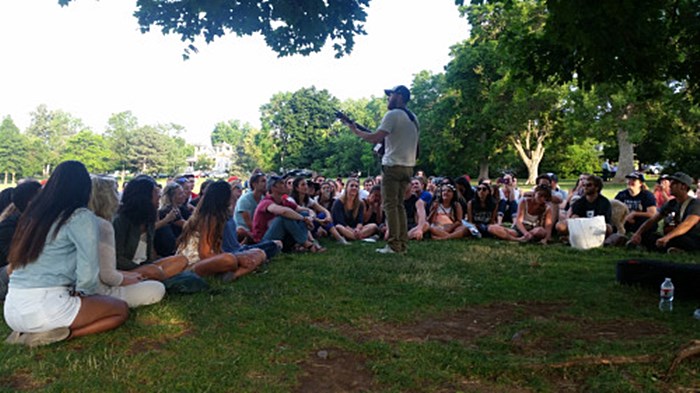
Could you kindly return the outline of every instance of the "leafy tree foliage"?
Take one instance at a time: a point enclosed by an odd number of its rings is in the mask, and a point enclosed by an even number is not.
[[[119,169],[150,174],[162,173],[173,174],[183,169],[186,157],[193,154],[193,148],[186,143],[184,139],[179,136],[183,130],[182,126],[173,124],[151,126],[151,125],[140,126],[137,118],[129,111],[113,114],[108,121],[108,126],[105,132],[105,136],[114,154]]]
[[[29,175],[33,173],[27,171],[29,142],[25,136],[21,134],[18,128],[10,116],[6,116],[0,124],[0,153],[0,170],[4,175],[4,183],[8,184],[10,174],[14,183],[16,176]]]
[[[88,130],[84,130],[73,136],[67,139],[61,161],[68,160],[77,160],[82,162],[91,173],[105,173],[114,168],[114,155],[112,151],[109,147],[109,143],[103,136],[95,134]]]
[[[275,160],[280,170],[288,170],[294,168],[306,168],[319,170],[324,160],[323,146],[329,135],[329,127],[335,120],[334,110],[338,107],[338,100],[330,95],[326,90],[317,91],[315,87],[301,89],[293,93],[279,93],[274,95],[269,103],[265,104],[261,107],[261,119],[263,130],[269,132],[276,142],[277,150]]]
[[[650,82],[668,80],[687,80],[694,89],[700,86],[700,25],[698,21],[700,3],[693,0],[655,0],[594,2],[583,0],[547,0],[545,4],[547,12],[543,15],[545,28],[541,31],[523,31],[524,35],[510,35],[503,37],[502,44],[519,64],[519,68],[543,80],[553,75],[564,81],[570,81],[575,76],[581,84],[587,88],[598,83],[624,84],[633,81]],[[519,1],[494,1],[472,0],[472,4],[486,7],[495,12],[506,12],[518,6]],[[456,4],[463,5],[465,0],[457,0]]]
[[[198,52],[194,45],[195,39],[202,37],[208,43],[225,34],[233,33],[239,36],[252,35],[257,32],[263,35],[268,46],[281,56],[296,54],[306,55],[320,51],[327,41],[332,41],[337,57],[350,53],[353,48],[355,35],[364,35],[363,23],[366,18],[366,10],[370,0],[300,0],[296,1],[268,0],[217,1],[199,0],[164,1],[159,0],[138,0],[135,14],[142,32],[148,32],[152,26],[158,26],[163,34],[177,34],[185,42],[190,42],[183,56],[187,59],[191,52]],[[59,4],[66,5],[72,0],[59,0]]]
[[[217,123],[211,135],[211,142],[213,146],[223,142],[230,144],[235,152],[232,162],[232,171],[237,173],[240,172],[252,172],[258,165],[253,155],[254,147],[250,144],[254,144],[255,134],[260,131],[255,129],[248,123],[242,124],[237,120],[230,120],[230,121]]]
[[[44,167],[43,172],[44,176],[48,175],[53,167],[58,164],[64,149],[66,140],[86,128],[81,120],[74,117],[68,113],[58,110],[50,110],[44,105],[40,105],[35,111],[31,113],[31,122],[27,130],[27,135],[38,139],[41,143],[41,149],[35,158],[39,160]]]

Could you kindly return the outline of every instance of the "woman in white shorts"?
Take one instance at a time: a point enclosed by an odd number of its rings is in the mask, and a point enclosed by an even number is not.
[[[82,163],[75,161],[67,161],[58,165],[42,190],[27,208],[20,219],[8,258],[11,270],[8,294],[4,306],[4,318],[13,331],[7,342],[34,346],[114,329],[124,323],[128,317],[128,306],[122,300],[97,294],[99,269],[98,258],[99,231],[95,215],[86,208],[91,190],[90,176]]]
[[[100,284],[97,291],[101,294],[115,297],[126,301],[130,308],[159,302],[165,296],[165,287],[161,282],[153,280],[147,280],[138,272],[121,271],[116,269],[115,235],[111,221],[119,205],[116,181],[110,177],[100,176],[92,176],[92,191],[88,207],[97,217],[100,238],[99,243],[99,272]]]

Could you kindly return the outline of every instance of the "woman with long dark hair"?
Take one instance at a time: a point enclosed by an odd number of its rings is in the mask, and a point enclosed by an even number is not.
[[[41,188],[41,184],[35,180],[25,180],[19,184],[14,190],[12,196],[12,203],[4,210],[0,216],[0,302],[5,299],[7,292],[7,286],[9,282],[9,268],[7,259],[10,249],[17,224],[22,213],[26,208],[31,200],[35,197]]]
[[[226,181],[218,181],[210,185],[203,197],[199,202],[193,214],[187,222],[178,241],[178,254],[183,255],[188,261],[187,268],[202,276],[229,273],[231,280],[252,272],[266,259],[265,251],[258,249],[252,249],[236,255],[222,251],[222,245],[225,226],[231,215],[231,205],[232,193],[231,186]]]
[[[484,183],[480,183],[477,187],[476,193],[468,203],[467,210],[467,220],[476,226],[482,236],[486,236],[493,235],[501,238],[505,236],[503,230],[506,230],[501,226],[496,224],[498,204],[493,195],[493,188],[488,184]]]
[[[327,210],[331,212],[335,197],[336,194],[335,189],[335,182],[331,180],[326,180],[321,185],[320,192],[316,200],[319,204]]]
[[[165,294],[165,288],[162,283],[154,280],[147,280],[138,272],[121,271],[116,269],[116,255],[114,229],[111,222],[114,214],[119,206],[119,202],[116,181],[112,178],[104,176],[92,176],[92,193],[87,207],[97,216],[98,226],[100,234],[99,246],[100,284],[98,288],[98,293],[111,296],[126,301],[130,308],[159,302]]]
[[[348,244],[344,237],[338,231],[335,227],[332,220],[331,213],[319,203],[310,197],[309,192],[309,185],[304,177],[298,177],[293,180],[291,194],[287,199],[295,203],[299,206],[309,209],[309,213],[314,219],[314,227],[311,239],[313,242],[313,237],[324,236],[330,233],[340,244]]]
[[[456,188],[452,184],[444,183],[440,187],[428,217],[428,223],[431,225],[429,230],[433,239],[439,240],[456,239],[464,237],[467,232],[467,228],[462,225],[461,221],[464,216],[461,205],[458,201]]]
[[[5,320],[14,331],[6,341],[33,346],[47,344],[68,338],[97,333],[115,328],[125,322],[128,316],[128,308],[126,302],[107,296],[95,295],[99,281],[98,249],[99,233],[96,217],[87,208],[91,190],[90,176],[82,163],[75,161],[67,161],[58,165],[42,191],[34,199],[20,218],[8,259],[12,270],[4,311]]]
[[[123,193],[119,210],[113,220],[117,258],[117,269],[125,271],[135,271],[147,278],[161,281],[183,271],[187,262],[182,256],[170,256],[156,260],[156,254],[154,248],[155,225],[157,217],[157,210],[160,194],[154,180],[150,176],[141,175],[130,181]]]

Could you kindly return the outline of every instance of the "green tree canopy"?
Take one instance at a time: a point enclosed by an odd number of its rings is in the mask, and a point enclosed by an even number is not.
[[[301,89],[293,93],[279,93],[274,95],[269,103],[265,104],[261,107],[261,119],[263,130],[270,132],[278,146],[276,161],[281,169],[286,170],[294,168],[308,168],[316,170],[320,170],[325,157],[323,147],[328,137],[330,125],[335,121],[335,110],[338,106],[338,100],[330,95],[327,90],[318,91],[315,87]]]
[[[370,0],[345,0],[335,1],[313,0],[284,1],[276,0],[250,0],[228,1],[188,0],[173,1],[151,0],[138,0],[135,15],[143,33],[150,31],[152,26],[158,26],[163,34],[178,34],[183,42],[190,42],[183,56],[187,59],[191,52],[196,52],[195,39],[202,37],[208,43],[225,34],[233,33],[239,36],[262,34],[268,46],[281,56],[296,54],[306,55],[320,51],[327,41],[332,41],[337,58],[350,53],[353,48],[355,35],[363,35],[367,9]],[[59,0],[59,4],[67,6],[72,0]]]
[[[106,173],[115,167],[114,154],[109,146],[109,142],[101,135],[95,134],[90,131],[84,130],[66,140],[65,149],[60,160],[74,160],[81,161],[91,173]]]
[[[64,149],[66,140],[70,137],[85,129],[85,127],[80,119],[74,118],[71,114],[58,110],[49,110],[46,105],[39,105],[36,110],[31,113],[31,122],[27,130],[27,135],[36,138],[41,142],[41,150],[35,158],[44,166],[43,174],[46,176],[50,173],[51,169],[58,164]]]
[[[14,175],[13,177],[25,175],[34,175],[28,167],[28,158],[29,142],[25,136],[20,133],[18,128],[10,116],[5,116],[0,124],[0,161],[0,172],[4,174],[4,181],[8,182],[8,174]]]

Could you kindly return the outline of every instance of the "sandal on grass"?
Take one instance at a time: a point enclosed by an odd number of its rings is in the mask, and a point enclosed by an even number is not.
[[[309,245],[304,247],[306,251],[309,251],[313,253],[321,253],[326,251],[326,248],[325,248],[318,243],[316,242],[314,242]]]

